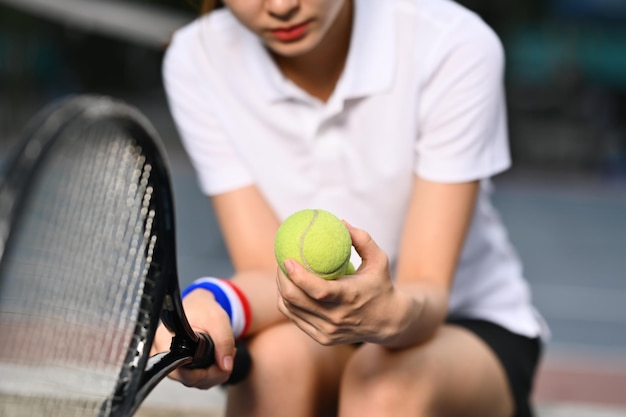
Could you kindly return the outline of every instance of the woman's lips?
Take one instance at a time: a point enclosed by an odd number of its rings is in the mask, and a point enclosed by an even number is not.
[[[308,26],[308,22],[286,28],[275,29],[271,31],[272,35],[277,39],[284,42],[289,42],[294,41],[302,37],[306,32]]]

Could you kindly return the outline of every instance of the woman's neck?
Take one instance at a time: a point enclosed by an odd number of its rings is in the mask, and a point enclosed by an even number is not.
[[[352,1],[345,1],[346,5],[337,17],[335,22],[319,45],[307,54],[295,57],[288,57],[272,54],[275,61],[285,76],[309,94],[325,102],[329,99],[333,92],[344,68],[349,50],[352,27]]]

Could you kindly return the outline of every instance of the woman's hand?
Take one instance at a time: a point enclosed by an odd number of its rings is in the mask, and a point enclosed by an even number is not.
[[[233,367],[233,359],[236,353],[234,337],[228,315],[216,301],[212,293],[202,289],[196,289],[187,295],[182,303],[189,322],[194,331],[210,335],[215,345],[215,365],[205,369],[196,369],[180,368],[170,373],[169,377],[182,383],[187,386],[205,389],[224,383],[229,377]],[[157,330],[151,351],[152,355],[169,350],[172,337],[172,335],[162,323]]]
[[[396,290],[391,279],[388,258],[367,232],[353,227],[346,223],[351,235],[353,244],[362,259],[362,264],[354,275],[350,275],[327,281],[309,272],[293,259],[286,260],[285,264],[289,277],[278,270],[277,283],[279,292],[278,307],[280,311],[311,337],[323,345],[332,345],[362,342],[383,343],[403,330],[403,312],[408,311],[408,305],[414,301]]]

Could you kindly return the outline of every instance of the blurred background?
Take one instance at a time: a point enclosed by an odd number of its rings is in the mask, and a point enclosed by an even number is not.
[[[626,383],[626,0],[457,0],[480,15],[501,37],[507,56],[506,85],[514,168],[496,178],[496,203],[525,264],[536,305],[551,327],[552,335],[534,395],[548,409],[550,404],[572,404],[576,407],[605,407],[616,415],[626,416]],[[5,159],[27,120],[49,101],[71,94],[86,93],[113,95],[138,107],[152,120],[164,139],[173,171],[179,230],[180,273],[183,284],[203,275],[229,275],[231,268],[208,201],[200,194],[193,172],[182,149],[165,100],[160,73],[162,55],[172,32],[196,16],[193,0],[0,0],[0,156]]]

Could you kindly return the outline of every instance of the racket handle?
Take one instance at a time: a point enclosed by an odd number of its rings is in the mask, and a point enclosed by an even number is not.
[[[242,341],[238,341],[236,344],[237,351],[234,359],[233,370],[229,378],[224,385],[233,385],[237,384],[245,379],[248,375],[250,371],[252,364],[252,359],[246,344]]]
[[[234,385],[244,380],[247,376],[251,368],[252,362],[250,354],[245,343],[237,340],[236,345],[237,352],[234,358],[233,370],[229,378],[223,385]],[[206,368],[215,364],[214,353],[214,341],[207,335],[200,332],[198,343],[193,360],[189,367],[198,368]]]

